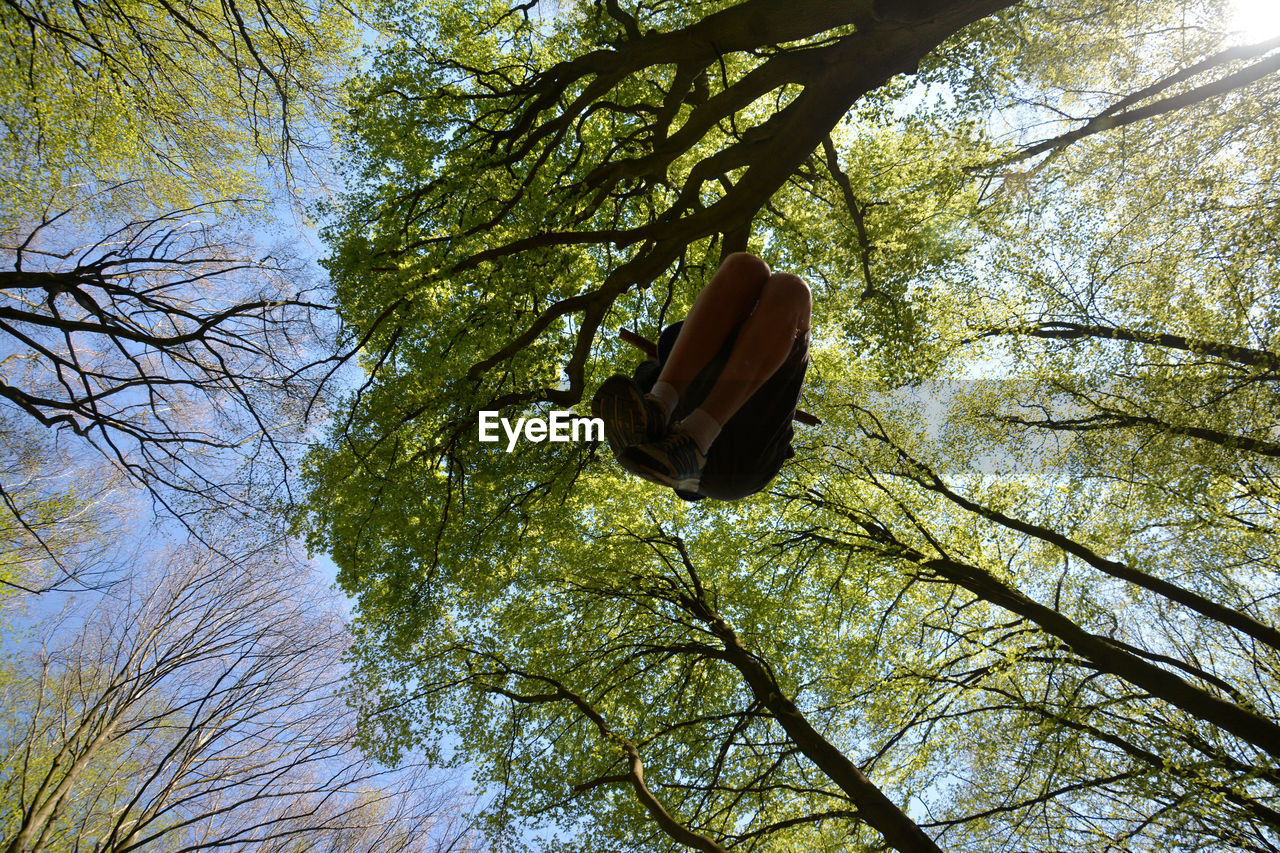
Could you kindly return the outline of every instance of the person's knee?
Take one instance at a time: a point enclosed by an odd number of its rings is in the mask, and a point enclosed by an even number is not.
[[[810,289],[806,281],[799,276],[791,273],[774,273],[768,278],[767,287],[779,295],[783,299],[811,304],[812,298]]]
[[[799,276],[789,273],[775,273],[769,277],[761,298],[762,303],[768,300],[772,310],[779,313],[790,314],[796,317],[798,329],[802,331],[808,328],[810,315],[812,308],[812,294],[807,282]]]
[[[724,258],[721,263],[720,270],[729,274],[740,281],[762,284],[770,278],[771,270],[767,263],[755,255],[745,252],[734,252]]]

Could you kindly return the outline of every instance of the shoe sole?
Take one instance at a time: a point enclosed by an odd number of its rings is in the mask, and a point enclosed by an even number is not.
[[[636,413],[644,413],[644,399],[634,382],[620,374],[615,374],[603,382],[592,399],[591,406],[592,415],[603,420],[606,440],[616,459],[628,448],[639,442],[629,442],[625,433],[617,429],[617,424],[622,421],[634,427],[636,423]],[[643,429],[632,429],[632,435],[643,435]]]
[[[618,462],[625,470],[650,482],[682,491],[697,492],[700,486],[700,477],[686,478],[673,478],[655,469],[633,455],[625,452],[618,456]]]

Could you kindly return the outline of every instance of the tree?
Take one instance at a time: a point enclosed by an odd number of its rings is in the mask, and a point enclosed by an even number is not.
[[[0,540],[3,544],[3,555],[0,559],[0,598],[16,595],[96,587],[109,582],[113,567],[108,554],[117,540],[122,521],[120,481],[111,469],[103,465],[78,464],[64,449],[62,453],[44,432],[0,415],[0,498],[8,512],[0,513]]]
[[[355,53],[355,9],[329,1],[191,2],[35,3],[13,0],[0,5],[0,26],[6,45],[0,82],[0,117],[4,124],[4,205],[0,215],[0,316],[4,361],[0,396],[45,426],[80,437],[152,494],[169,513],[186,517],[212,505],[241,510],[288,499],[289,447],[317,406],[319,388],[344,361],[333,314],[307,272],[306,256],[277,236],[274,215],[292,205],[301,219],[300,189],[322,177],[332,118],[340,107],[338,87]]]
[[[1215,4],[1029,4],[787,5],[755,0],[735,6],[585,4],[560,10],[432,4],[387,21],[394,39],[356,86],[350,192],[333,209],[331,269],[345,316],[367,340],[367,379],[308,461],[310,545],[331,552],[358,604],[356,652],[367,741],[387,758],[458,726],[469,757],[496,788],[494,830],[542,823],[557,849],[1065,849],[1276,849],[1280,847],[1275,579],[1275,316],[1274,175],[1275,43],[1225,49]],[[476,411],[573,405],[621,360],[603,328],[616,321],[652,333],[686,306],[722,253],[747,247],[810,279],[815,289],[815,361],[805,406],[823,418],[767,497],[693,510],[620,473],[589,446],[526,444],[507,454],[475,441]]]
[[[156,555],[147,570],[138,571],[100,600],[80,601],[42,626],[40,643],[11,657],[4,688],[6,714],[0,739],[4,787],[3,840],[7,851],[247,848],[259,849],[406,850],[472,849],[461,808],[465,803],[433,769],[418,763],[393,772],[364,758],[352,748],[352,717],[340,688],[345,632],[330,603],[316,594],[309,567],[275,547],[225,557],[197,544]]]
[[[66,0],[50,3],[8,0],[0,8],[0,27],[6,48],[0,79],[0,112],[4,125],[5,229],[15,226],[14,216],[43,209],[51,195],[64,198],[78,185],[105,186],[136,179],[132,211],[148,205],[164,211],[222,198],[261,197],[261,163],[274,164],[290,175],[326,145],[327,118],[336,107],[335,88],[350,57],[355,22],[348,6],[323,0],[213,3],[201,0],[155,3],[132,0],[90,6]]]
[[[248,228],[212,203],[133,220],[86,246],[75,242],[59,220],[77,213],[72,208],[44,218],[19,242],[3,246],[13,268],[0,273],[0,329],[8,338],[9,357],[0,381],[0,395],[39,424],[76,434],[167,504],[174,493],[233,508],[271,495],[250,495],[244,481],[279,487],[295,441],[320,400],[323,384],[344,360],[326,341],[329,307],[311,295],[305,265],[287,246],[261,247],[243,231]]]
[[[0,842],[6,851],[180,849],[476,850],[459,796],[423,761],[392,770],[366,759],[354,746],[354,721],[341,686],[346,631],[309,570],[272,535],[263,534],[264,510],[291,503],[288,474],[298,440],[325,405],[324,386],[349,358],[336,321],[292,235],[278,233],[282,208],[303,219],[301,190],[320,185],[340,81],[355,53],[355,9],[341,2],[134,0],[94,4],[11,0],[0,5],[4,204],[0,214],[0,439],[6,452],[0,532],[6,549],[0,582],[43,597],[12,602],[46,616],[62,600],[62,615],[32,624],[8,612],[14,635],[0,681],[4,698],[0,729]],[[137,494],[125,485],[141,485],[195,540],[122,570],[106,522]],[[98,451],[97,479],[78,483],[87,450]],[[131,543],[144,550],[159,538],[154,528]],[[86,587],[94,594],[67,602],[59,594]]]

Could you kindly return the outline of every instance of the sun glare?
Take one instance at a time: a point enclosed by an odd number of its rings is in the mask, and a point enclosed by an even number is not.
[[[1229,23],[1231,30],[1239,34],[1239,42],[1244,43],[1256,43],[1280,35],[1280,0],[1232,0],[1229,4]]]

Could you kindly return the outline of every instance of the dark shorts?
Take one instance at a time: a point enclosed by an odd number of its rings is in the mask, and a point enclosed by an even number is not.
[[[708,454],[702,477],[699,495],[677,493],[689,500],[709,497],[721,500],[736,500],[763,490],[779,472],[784,461],[792,456],[793,419],[808,364],[808,333],[797,338],[789,355],[779,368],[724,425]],[[713,386],[727,360],[737,334],[729,338],[718,353],[688,386],[673,414],[673,420],[679,420],[697,408]],[[646,361],[634,372],[637,381],[645,391],[652,387],[673,346],[682,326],[682,321],[665,328],[658,342],[658,361]]]

